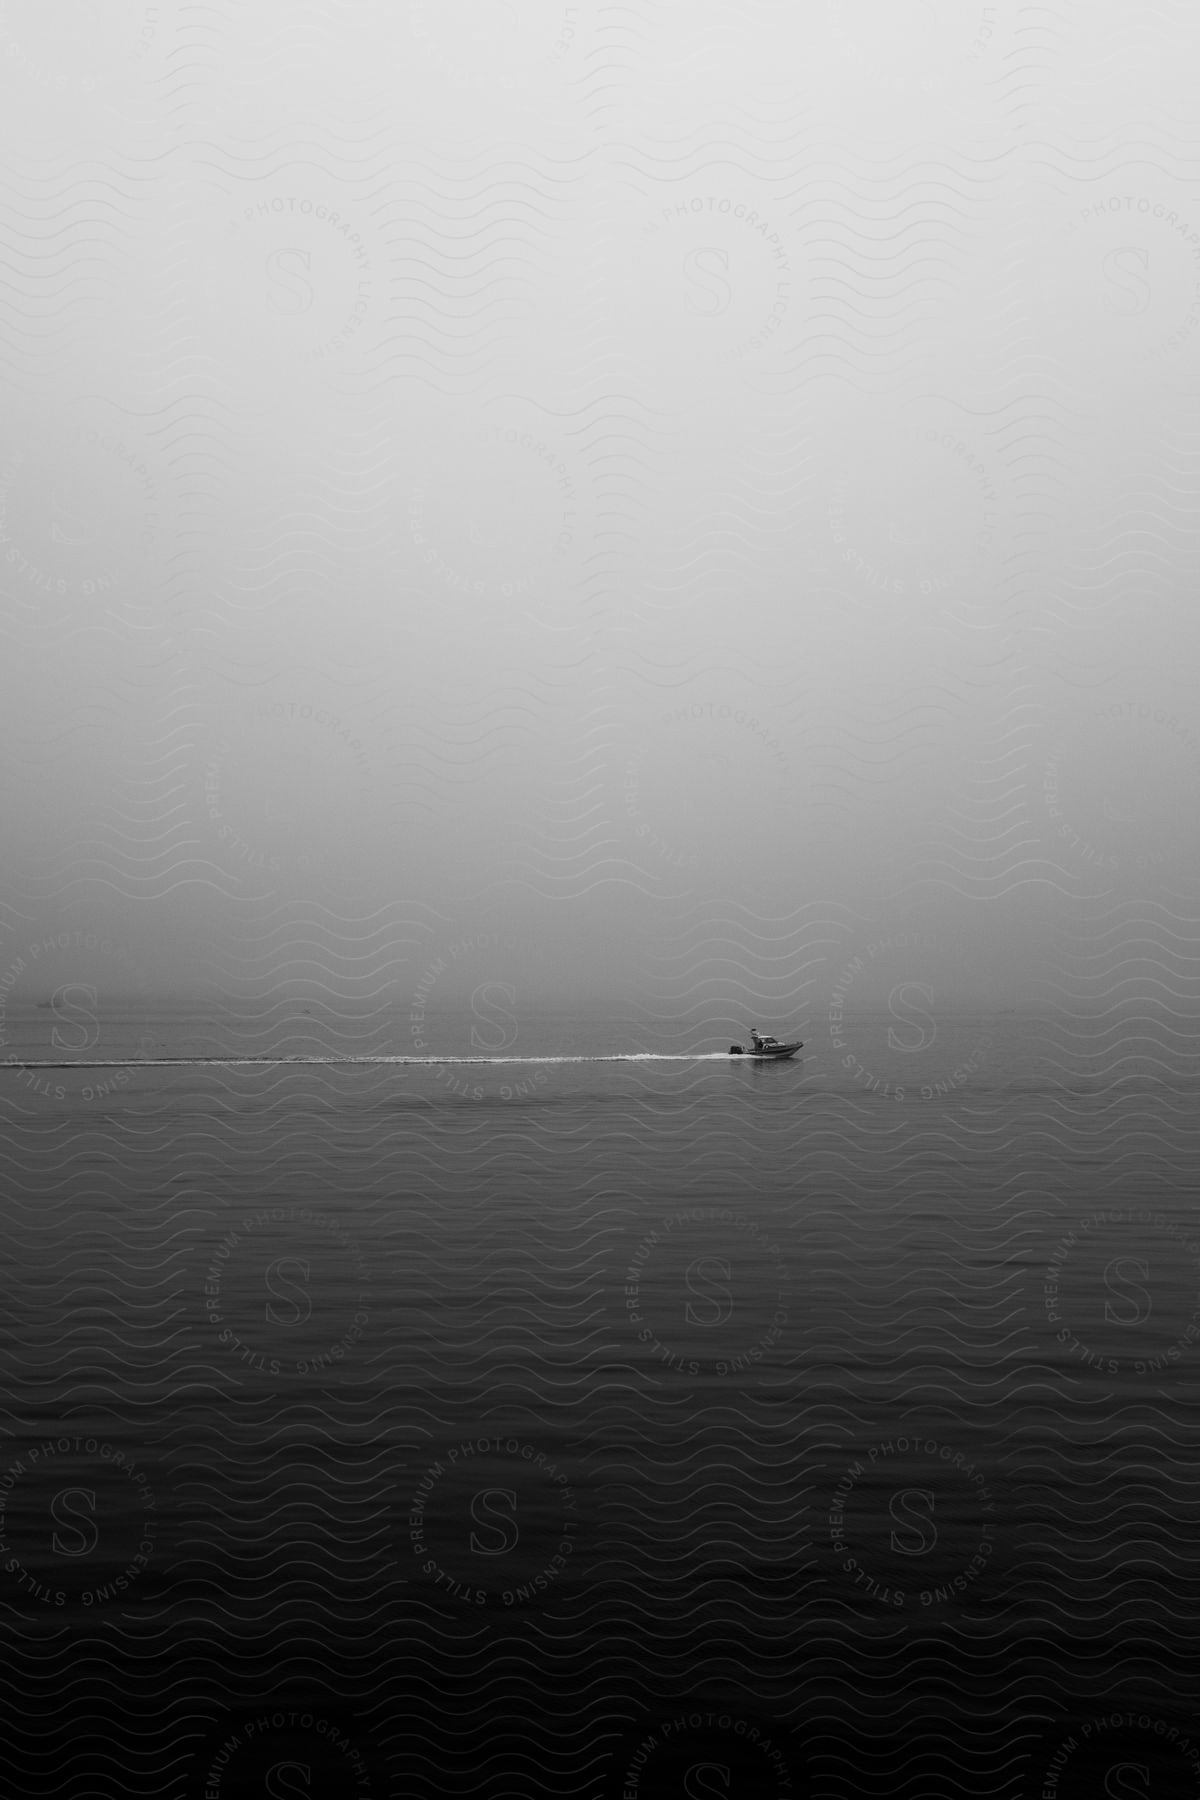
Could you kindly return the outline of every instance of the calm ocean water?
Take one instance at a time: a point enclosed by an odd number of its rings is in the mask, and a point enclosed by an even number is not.
[[[1197,1583],[1200,1225],[1196,1213],[1200,1046],[1176,1016],[965,1015],[930,1028],[868,1017],[807,1021],[804,1061],[770,1068],[722,1056],[745,1026],[549,1013],[508,1028],[392,1007],[332,1012],[313,1000],[220,1013],[194,1004],[131,1009],[95,1030],[46,1009],[9,1010],[5,1056],[58,1067],[3,1069],[6,1337],[0,1596],[8,1681],[51,1785],[73,1795],[812,1794],[972,1792],[973,1763],[1001,1795],[1096,1793],[1096,1770],[1128,1768],[1127,1793],[1200,1792],[1187,1626]],[[211,1060],[349,1056],[476,1058],[438,1063]]]

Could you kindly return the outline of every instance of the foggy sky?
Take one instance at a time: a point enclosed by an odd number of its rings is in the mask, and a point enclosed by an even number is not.
[[[5,152],[0,587],[7,677],[0,958],[47,933],[104,930],[158,990],[315,987],[356,1004],[407,994],[440,947],[492,932],[524,994],[542,1002],[614,995],[669,1013],[712,1004],[821,1010],[846,960],[887,934],[911,934],[955,1003],[1033,999],[1062,981],[1081,1005],[1112,994],[1182,1008],[1198,993],[1196,500],[1200,226],[1195,11],[1074,2],[1045,15],[1007,4],[596,5],[470,0],[307,10],[267,0],[230,12],[22,0],[0,24]]]

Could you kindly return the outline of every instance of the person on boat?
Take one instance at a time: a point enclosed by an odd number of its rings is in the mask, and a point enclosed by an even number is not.
[[[765,1049],[776,1044],[778,1040],[772,1035],[761,1036],[757,1027],[749,1027],[752,1040],[754,1051],[760,1053]]]

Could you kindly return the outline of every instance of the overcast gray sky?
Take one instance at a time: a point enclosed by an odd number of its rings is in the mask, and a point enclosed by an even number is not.
[[[1200,325],[1200,174],[1194,9],[908,3],[562,5],[556,0],[449,0],[311,10],[269,0],[232,11],[17,0],[0,23],[5,178],[0,435],[0,615],[6,649],[2,950],[43,931],[106,928],[130,948],[155,988],[246,979],[282,989],[305,973],[348,993],[405,995],[437,948],[475,930],[500,933],[533,996],[734,994],[749,980],[821,1006],[845,961],[886,932],[924,932],[963,1002],[1039,992],[1070,946],[1111,930],[1114,964],[1150,942],[1182,998],[1197,932],[1196,376]]]

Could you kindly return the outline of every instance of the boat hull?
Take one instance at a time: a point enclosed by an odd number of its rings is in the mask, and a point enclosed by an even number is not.
[[[771,1061],[790,1060],[803,1045],[803,1040],[791,1043],[768,1047],[760,1051],[744,1051],[731,1049],[730,1055],[741,1055],[748,1060]]]

